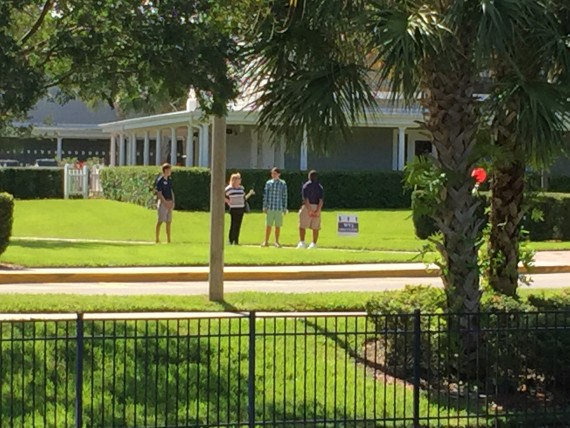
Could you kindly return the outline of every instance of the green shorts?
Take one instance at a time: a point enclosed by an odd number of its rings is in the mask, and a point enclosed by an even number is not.
[[[266,226],[269,226],[282,227],[283,221],[283,211],[273,210],[268,210],[266,214]]]

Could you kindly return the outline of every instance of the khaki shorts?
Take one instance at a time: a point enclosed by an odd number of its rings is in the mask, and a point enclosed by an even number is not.
[[[304,204],[299,211],[299,228],[303,229],[307,229],[318,230],[321,228],[321,219],[320,215],[317,217],[310,216],[308,210]],[[311,209],[316,210],[319,205],[311,204]]]
[[[266,226],[274,226],[279,228],[282,227],[283,223],[283,211],[273,210],[268,210],[266,214]]]
[[[163,204],[162,205],[160,199],[157,204],[158,222],[163,223],[171,223],[172,221],[172,210],[167,208]]]

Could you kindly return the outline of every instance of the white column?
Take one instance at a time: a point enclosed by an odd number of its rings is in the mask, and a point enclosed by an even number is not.
[[[399,128],[398,129],[398,170],[402,171],[404,169],[405,161],[405,127],[401,127]]]
[[[187,126],[186,150],[186,161],[185,163],[186,167],[190,167],[194,165],[194,139],[193,141],[194,128],[191,124]]]
[[[172,127],[171,130],[171,142],[170,140],[171,145],[170,162],[172,166],[176,165],[177,159],[177,141],[176,128]]]
[[[200,158],[199,166],[208,168],[210,167],[209,156],[209,124],[203,124],[200,126],[199,139],[199,160]]]
[[[250,168],[254,169],[259,167],[258,166],[257,162],[258,152],[258,134],[255,129],[255,128],[252,127],[250,134],[251,135],[250,156]]]
[[[61,137],[57,137],[57,152],[56,157],[58,161],[61,161],[62,159],[62,146],[63,138]]]
[[[125,141],[124,134],[120,132],[119,137],[119,166],[124,166],[125,164]]]
[[[110,166],[116,166],[116,135],[112,133],[110,141]]]
[[[161,163],[161,130],[157,128],[156,132],[155,151],[155,165],[160,167]]]
[[[147,166],[149,165],[150,143],[149,132],[148,130],[144,132],[144,138],[143,159],[143,165]]]
[[[306,131],[304,131],[303,138],[301,145],[300,158],[300,170],[305,172],[308,168],[308,137]]]

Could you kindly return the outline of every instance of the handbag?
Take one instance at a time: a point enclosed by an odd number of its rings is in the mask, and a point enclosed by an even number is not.
[[[249,213],[251,210],[249,203],[246,200],[244,210],[245,213]]]

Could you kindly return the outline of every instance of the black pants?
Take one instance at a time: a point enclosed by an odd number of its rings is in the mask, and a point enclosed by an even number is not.
[[[244,208],[230,208],[229,213],[230,211],[231,222],[229,234],[229,240],[230,244],[239,244],[239,236],[242,222],[245,210]]]

